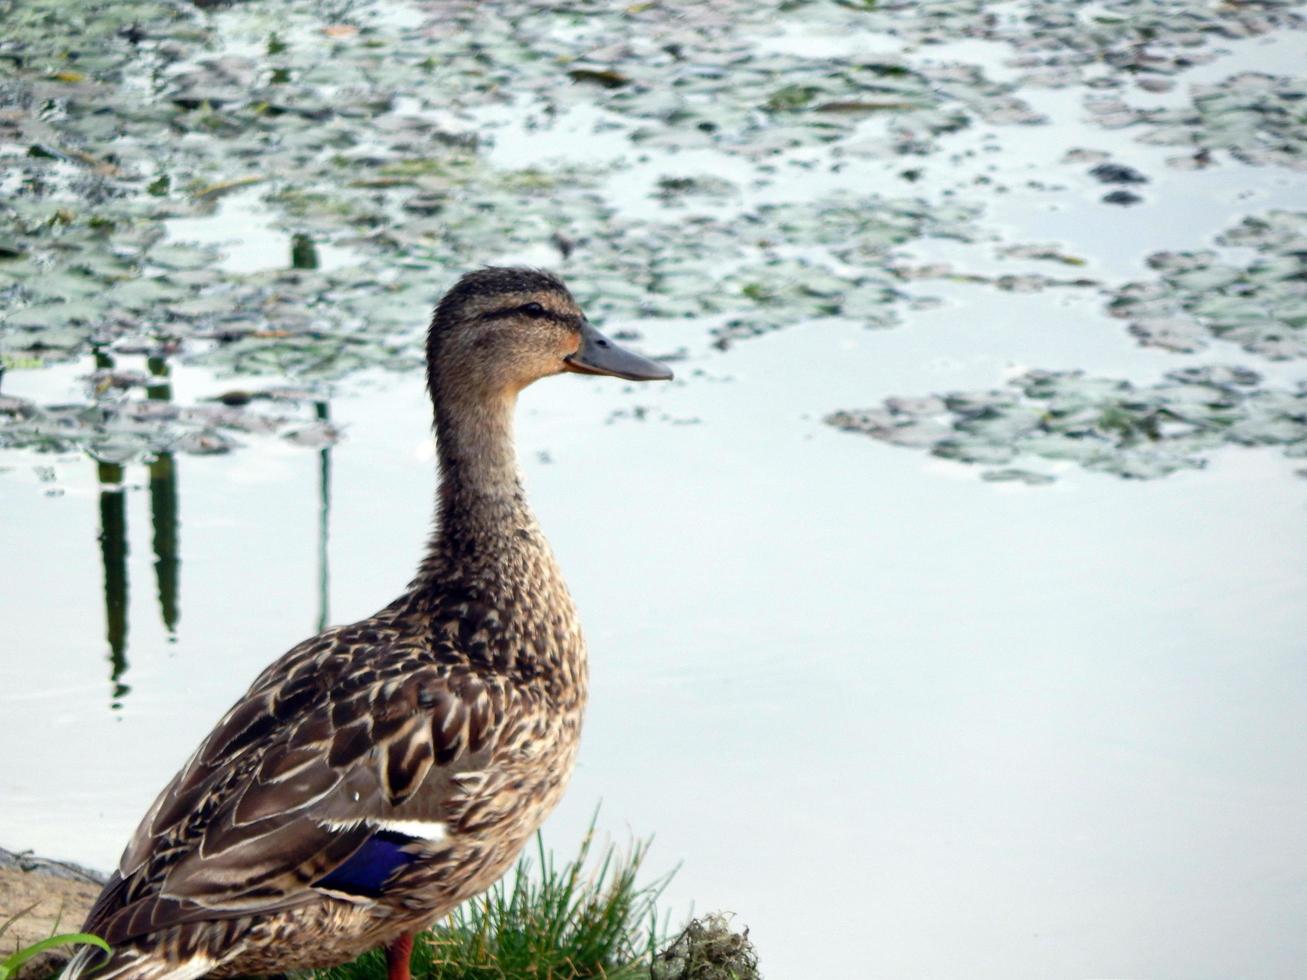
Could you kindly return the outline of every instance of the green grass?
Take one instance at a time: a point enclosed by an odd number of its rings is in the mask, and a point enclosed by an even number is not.
[[[559,865],[545,849],[538,834],[535,860],[524,856],[513,871],[484,895],[466,903],[428,933],[417,936],[412,961],[414,980],[525,980],[632,980],[649,977],[651,955],[659,941],[654,905],[669,875],[643,886],[636,879],[647,850],[647,843],[637,843],[624,855],[611,845],[592,861],[593,827],[575,859]],[[376,950],[347,965],[305,975],[316,980],[380,980],[386,976],[385,956]]]
[[[0,980],[6,980],[17,973],[20,968],[30,960],[50,949],[60,946],[86,944],[98,946],[106,952],[110,952],[110,947],[99,937],[84,932],[55,935],[22,948],[0,960]],[[0,937],[11,924],[23,913],[19,913],[0,925]]]

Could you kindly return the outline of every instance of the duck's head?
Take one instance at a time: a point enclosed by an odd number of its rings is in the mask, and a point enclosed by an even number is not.
[[[514,394],[540,378],[565,372],[610,375],[635,381],[672,379],[672,372],[663,365],[618,346],[591,326],[564,284],[552,274],[528,268],[484,268],[465,275],[439,302],[427,338],[428,382],[433,395],[455,391],[481,399]]]

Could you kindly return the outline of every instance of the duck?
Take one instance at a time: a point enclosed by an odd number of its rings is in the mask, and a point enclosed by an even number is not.
[[[414,578],[402,595],[366,620],[327,629],[297,645],[265,669],[218,723],[148,809],[82,926],[111,945],[111,955],[89,947],[74,955],[61,977],[72,980],[93,969],[97,980],[163,980],[272,974],[337,965],[373,948],[384,948],[390,980],[409,980],[413,937],[501,877],[561,797],[576,759],[587,692],[587,660],[578,617],[560,570],[525,496],[513,445],[513,412],[519,391],[541,378],[569,372],[638,381],[671,380],[668,367],[613,342],[592,326],[561,279],[543,269],[491,267],[467,273],[439,300],[426,335],[427,386],[433,406],[439,476],[434,530]]]

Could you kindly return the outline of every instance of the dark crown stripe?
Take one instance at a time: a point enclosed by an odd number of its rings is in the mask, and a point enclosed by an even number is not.
[[[503,319],[516,316],[522,316],[533,319],[550,321],[573,327],[579,328],[579,319],[573,315],[565,314],[543,308],[537,311],[528,311],[526,307],[532,304],[523,304],[490,311],[481,315],[480,319],[485,320]]]
[[[529,293],[550,292],[570,298],[570,293],[560,279],[545,271],[526,268],[489,267],[466,274],[446,295],[439,305],[443,308],[454,308],[473,298],[485,298],[508,293]]]

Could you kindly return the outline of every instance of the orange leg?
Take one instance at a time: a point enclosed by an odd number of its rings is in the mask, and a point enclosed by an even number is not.
[[[414,933],[410,932],[402,935],[386,946],[386,953],[388,969],[388,980],[411,980],[410,967],[410,960],[414,939]]]

